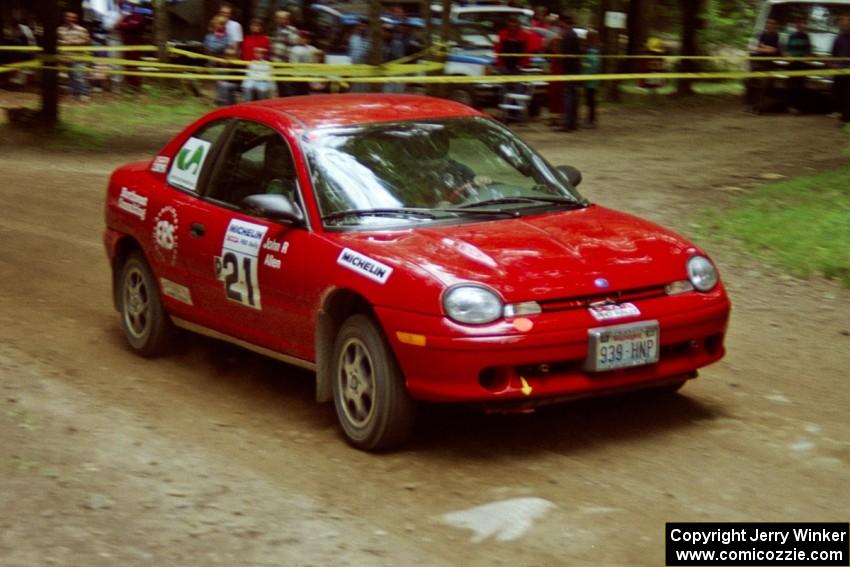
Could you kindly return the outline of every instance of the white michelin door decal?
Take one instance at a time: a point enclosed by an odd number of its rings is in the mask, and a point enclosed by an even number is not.
[[[345,267],[369,279],[381,284],[385,284],[393,272],[393,268],[376,260],[347,248],[344,248],[337,259],[337,264]]]
[[[229,224],[224,236],[222,247],[221,256],[215,259],[215,268],[218,279],[224,282],[226,295],[228,299],[258,310],[262,309],[260,288],[258,284],[258,258],[261,248],[261,244],[269,227],[236,219],[232,219]]]

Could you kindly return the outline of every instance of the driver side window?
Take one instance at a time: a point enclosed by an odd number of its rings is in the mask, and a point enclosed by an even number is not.
[[[287,144],[280,134],[268,127],[254,122],[241,121],[237,124],[225,150],[219,158],[217,166],[207,187],[207,195],[210,199],[240,208],[245,197],[258,194],[282,194],[288,196],[292,202],[297,202],[297,183],[294,162]]]

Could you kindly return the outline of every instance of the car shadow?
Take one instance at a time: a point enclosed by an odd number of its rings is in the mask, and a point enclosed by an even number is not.
[[[412,453],[472,461],[490,459],[499,452],[513,456],[531,455],[545,451],[575,453],[607,445],[664,434],[726,416],[722,408],[688,396],[689,384],[678,394],[664,394],[646,391],[573,401],[539,408],[533,414],[489,414],[482,412],[479,406],[420,403],[417,423],[411,439],[396,454]],[[185,333],[170,359],[178,367],[198,369],[189,375],[195,387],[261,420],[263,426],[275,429],[285,428],[312,432],[328,443],[345,443],[332,404],[316,404],[315,399],[315,377],[313,373],[214,339]]]
[[[649,390],[579,400],[541,407],[531,414],[487,414],[468,406],[425,405],[420,413],[415,434],[407,449],[428,453],[444,454],[453,460],[462,457],[467,460],[490,459],[496,451],[514,456],[530,455],[544,451],[575,453],[606,445],[622,443],[633,439],[664,435],[673,431],[696,426],[700,423],[724,417],[723,409],[687,396],[687,384],[679,394],[656,392]]]

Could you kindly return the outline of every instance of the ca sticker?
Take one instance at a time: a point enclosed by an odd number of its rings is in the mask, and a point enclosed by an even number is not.
[[[199,176],[205,159],[208,154],[211,143],[198,138],[190,137],[181,148],[173,161],[173,164],[167,178],[168,183],[180,188],[192,191],[196,189]]]

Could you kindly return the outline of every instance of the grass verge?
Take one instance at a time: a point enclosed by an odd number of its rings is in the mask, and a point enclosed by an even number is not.
[[[768,261],[783,266],[794,275],[806,277],[816,274],[841,281],[844,286],[850,287],[850,165],[828,172],[765,185],[755,193],[744,198],[735,207],[714,213],[705,227],[709,237],[731,238],[743,244],[745,248]]]

